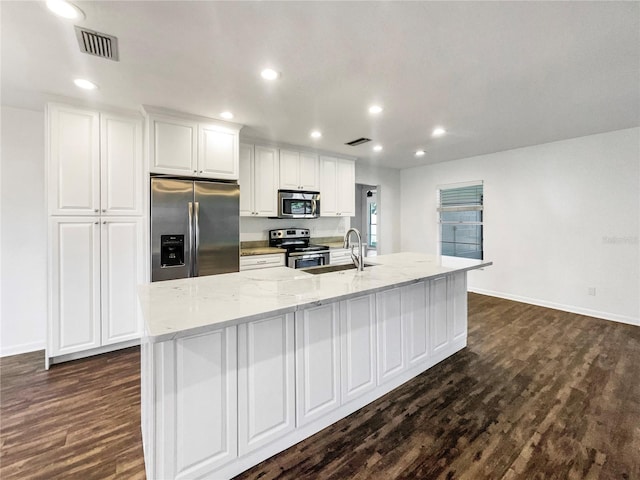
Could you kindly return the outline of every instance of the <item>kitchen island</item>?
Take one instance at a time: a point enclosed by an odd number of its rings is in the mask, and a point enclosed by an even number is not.
[[[229,478],[321,430],[390,391],[466,346],[467,330],[466,271],[491,265],[485,261],[456,259],[419,254],[403,253],[374,257],[363,271],[349,270],[316,275],[283,267],[155,283],[139,287],[139,297],[146,326],[141,350],[142,370],[142,426],[146,469],[148,479]]]

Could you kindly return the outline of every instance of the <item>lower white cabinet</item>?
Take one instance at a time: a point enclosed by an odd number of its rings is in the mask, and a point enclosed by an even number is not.
[[[446,275],[429,280],[429,297],[430,301],[429,316],[431,347],[432,354],[436,354],[446,350],[450,342],[450,336],[449,332],[451,328],[448,321],[448,305],[447,292],[448,280]]]
[[[378,375],[378,383],[381,384],[403,372],[406,368],[404,319],[402,313],[402,288],[394,288],[376,294],[377,316]]]
[[[295,365],[294,342],[294,313],[283,315],[238,325],[238,435],[239,455],[243,455],[276,439],[295,429]]]
[[[338,303],[332,303],[302,310],[295,313],[296,361],[296,416],[298,426],[306,424],[337,408],[341,404],[340,389],[340,344],[338,308]]]
[[[376,326],[375,295],[367,295],[340,302],[341,358],[341,401],[345,403],[375,388],[377,384],[376,379]]]
[[[242,271],[274,267],[285,265],[285,253],[279,254],[249,255],[240,257],[239,270]]]
[[[136,286],[144,281],[143,238],[143,222],[141,218],[112,217],[50,217],[50,318],[47,356],[51,357],[83,351],[102,346],[139,338],[141,331],[141,323],[138,308]]]
[[[429,314],[428,310],[429,300],[429,282],[419,282],[402,288],[402,303],[401,307],[402,311],[402,317],[404,321],[406,348],[406,359],[408,368],[418,365],[424,364],[428,361],[430,353],[429,334]]]
[[[451,336],[453,341],[458,341],[467,337],[467,276],[463,273],[457,272],[448,276],[448,288],[450,291],[447,295],[452,298],[451,313],[452,317],[450,321],[452,328]]]

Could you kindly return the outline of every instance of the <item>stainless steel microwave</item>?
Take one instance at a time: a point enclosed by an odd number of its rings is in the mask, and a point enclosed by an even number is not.
[[[278,218],[316,218],[320,216],[320,193],[311,191],[300,191],[278,190]]]

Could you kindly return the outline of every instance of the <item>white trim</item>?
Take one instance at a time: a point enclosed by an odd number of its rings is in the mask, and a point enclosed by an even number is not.
[[[13,345],[2,348],[0,348],[0,357],[10,356],[15,355],[32,352],[40,350],[45,350],[46,345],[46,341],[40,341],[36,342],[31,342],[17,345]]]
[[[640,318],[636,318],[612,313],[588,309],[571,305],[562,304],[516,295],[477,288],[469,286],[468,291],[474,293],[500,298],[543,307],[554,309],[597,318],[636,326],[640,326]]]

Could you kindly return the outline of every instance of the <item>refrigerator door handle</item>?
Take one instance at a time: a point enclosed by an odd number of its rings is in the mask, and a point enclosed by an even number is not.
[[[199,221],[199,202],[194,202],[194,223],[193,221],[195,232],[194,253],[193,272],[193,276],[199,276],[198,254],[200,241],[199,236],[200,236]]]
[[[194,240],[193,217],[193,202],[188,202],[188,218],[189,248],[189,253],[188,274],[189,278],[193,276],[193,257],[194,253],[193,250]]]

